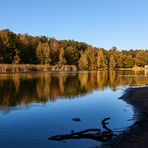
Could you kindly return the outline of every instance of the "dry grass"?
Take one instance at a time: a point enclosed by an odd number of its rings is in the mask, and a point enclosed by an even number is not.
[[[42,71],[50,71],[54,72],[55,70],[55,72],[60,71],[67,71],[65,72],[72,71],[77,71],[77,67],[74,65],[58,65],[54,66],[46,65],[41,65],[25,64],[21,64],[17,65],[13,64],[0,64],[0,73],[12,73],[27,72]]]

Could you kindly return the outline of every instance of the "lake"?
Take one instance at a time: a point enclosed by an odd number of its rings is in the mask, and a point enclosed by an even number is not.
[[[14,74],[0,74],[0,148],[24,148],[28,147],[43,148],[52,147],[57,148],[94,147],[101,144],[97,141],[88,139],[70,140],[66,140],[62,142],[48,140],[48,137],[60,134],[67,134],[73,131],[77,131],[92,128],[98,128],[102,129],[101,124],[102,118],[111,117],[108,126],[115,131],[121,131],[126,129],[126,128],[134,123],[134,112],[133,107],[129,105],[120,98],[128,87],[135,87],[148,85],[148,71],[110,71],[108,72],[102,71],[96,72],[88,72],[66,73],[51,73],[45,72]],[[73,121],[72,118],[81,118],[80,122]],[[119,132],[115,133],[119,135]]]

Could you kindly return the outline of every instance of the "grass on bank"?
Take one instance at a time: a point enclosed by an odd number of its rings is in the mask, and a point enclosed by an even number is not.
[[[53,66],[49,65],[42,65],[26,64],[17,64],[19,65],[11,64],[0,64],[0,73],[10,73],[25,72],[40,71],[77,71],[77,67],[74,65],[57,65]]]

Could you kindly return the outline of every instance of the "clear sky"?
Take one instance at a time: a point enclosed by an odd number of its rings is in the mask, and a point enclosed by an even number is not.
[[[78,41],[82,41],[97,47],[103,47],[109,50],[112,46],[116,46],[120,49],[138,49],[136,48],[148,49],[148,0],[0,0],[0,29],[9,29],[17,33],[27,33],[33,35],[45,35],[49,37],[54,37],[58,39],[73,39]]]

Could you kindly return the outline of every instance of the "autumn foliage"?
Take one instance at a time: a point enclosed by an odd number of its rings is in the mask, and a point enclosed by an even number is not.
[[[148,64],[148,50],[144,49],[139,49],[135,50],[131,49],[121,50],[119,51],[116,47],[112,47],[109,51],[103,48],[97,48],[82,42],[78,42],[73,40],[57,40],[54,38],[49,38],[45,36],[33,36],[26,34],[16,34],[9,30],[0,30],[0,64],[32,64],[55,65],[75,65],[81,70],[94,70],[103,69],[103,70],[123,68],[131,68],[135,66],[143,67]]]

